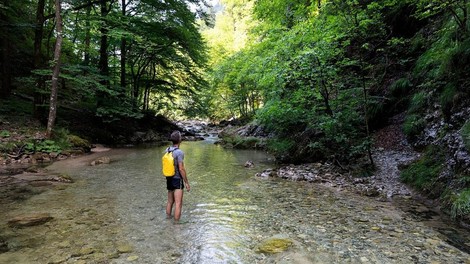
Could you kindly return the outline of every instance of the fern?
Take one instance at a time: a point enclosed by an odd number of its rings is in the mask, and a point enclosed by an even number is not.
[[[451,209],[451,216],[454,218],[462,217],[467,216],[470,214],[470,188],[467,188],[459,193],[456,197],[452,204]]]
[[[410,104],[409,109],[410,114],[411,113],[419,113],[426,105],[427,96],[427,92],[426,91],[422,91],[417,93],[412,97]]]

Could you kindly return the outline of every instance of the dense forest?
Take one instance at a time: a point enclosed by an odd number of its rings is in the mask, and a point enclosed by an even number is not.
[[[2,0],[0,4],[1,46],[1,114],[11,116],[30,115],[47,126],[48,135],[59,128],[65,128],[84,137],[94,140],[88,133],[92,126],[103,126],[111,134],[120,129],[129,129],[129,120],[140,120],[160,114],[171,119],[206,118],[215,121],[234,119],[261,125],[268,133],[267,149],[281,162],[310,162],[316,160],[328,160],[344,165],[358,163],[373,170],[373,133],[395,118],[415,149],[423,153],[420,159],[403,170],[403,180],[434,198],[441,198],[455,217],[467,217],[470,213],[470,107],[469,103],[470,83],[470,2],[466,0],[269,0],[223,0],[219,2],[139,0]]]

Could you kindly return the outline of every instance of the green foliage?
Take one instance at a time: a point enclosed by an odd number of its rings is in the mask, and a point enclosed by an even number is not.
[[[252,149],[263,148],[264,144],[262,140],[258,138],[254,137],[244,137],[238,136],[234,135],[236,136],[225,136],[223,137],[224,145],[234,147],[232,148],[239,149]]]
[[[69,146],[71,148],[85,150],[83,151],[87,152],[91,149],[91,145],[90,142],[75,135],[68,135],[67,138],[67,143]]]
[[[453,106],[454,98],[457,93],[457,90],[454,84],[450,83],[444,87],[444,88],[439,98],[440,103],[442,106],[444,110],[451,109]]]
[[[411,90],[412,86],[412,84],[408,78],[401,78],[397,80],[390,86],[390,92],[392,96],[397,97],[402,96],[402,95],[407,93]]]
[[[17,143],[15,142],[8,141],[6,142],[0,142],[0,153],[10,153],[17,149]]]
[[[428,94],[426,91],[421,91],[417,93],[413,95],[413,96],[410,103],[409,110],[408,108],[409,113],[419,113],[423,111],[425,106],[426,106]]]
[[[406,135],[410,137],[413,137],[418,135],[422,132],[426,125],[426,122],[423,117],[417,114],[410,114],[406,116],[403,126],[403,130]]]
[[[470,152],[470,121],[469,121],[465,123],[461,129],[461,135],[467,150],[468,151]]]
[[[5,130],[1,130],[3,131],[0,131],[0,137],[3,138],[7,138],[11,136],[9,131]]]
[[[442,151],[438,147],[430,146],[421,158],[417,161],[413,163],[403,170],[400,177],[402,181],[420,190],[429,192],[432,188],[435,181],[441,172],[443,168],[444,158]]]
[[[69,139],[70,133],[67,129],[63,128],[57,128],[53,130],[53,135],[52,139],[54,140],[54,144],[58,146],[60,149],[61,150],[70,149],[71,145]]]
[[[276,138],[278,139],[272,139],[268,140],[267,145],[269,151],[270,149],[270,153],[272,153],[277,157],[281,157],[280,160],[289,160],[283,157],[288,156],[292,154],[295,150],[296,143],[295,140],[291,139],[282,139]]]
[[[37,141],[26,143],[24,150],[27,152],[32,152],[30,153],[39,152],[43,152],[48,153],[55,152],[59,153],[63,150],[62,149],[54,140],[46,140],[42,141],[36,142]]]
[[[451,211],[451,216],[454,218],[466,217],[470,216],[470,188],[468,188],[461,191],[456,195],[455,196],[452,202]]]
[[[13,116],[17,118],[20,116],[30,115],[32,112],[32,106],[30,102],[16,98],[17,97],[11,97],[7,100],[0,100],[0,114],[8,117],[9,116]]]

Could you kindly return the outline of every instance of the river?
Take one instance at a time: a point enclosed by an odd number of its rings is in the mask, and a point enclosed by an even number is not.
[[[185,192],[182,218],[180,224],[175,224],[165,216],[166,191],[165,180],[160,172],[163,146],[122,149],[114,149],[110,151],[57,162],[47,168],[52,172],[66,173],[76,181],[72,184],[59,185],[23,201],[9,203],[0,214],[0,237],[7,241],[10,250],[0,255],[0,263],[470,263],[470,255],[449,243],[447,238],[438,228],[418,219],[395,203],[384,201],[310,183],[288,181],[274,178],[264,179],[254,177],[255,173],[273,166],[270,156],[260,151],[227,150],[208,141],[183,142],[181,148],[185,153],[185,163],[192,192]],[[9,228],[4,220],[32,212],[49,213],[55,219],[43,225],[23,228]],[[260,245],[272,238],[279,238],[289,242],[288,250],[275,254],[260,252]],[[111,158],[111,163],[97,166],[88,166],[91,160],[104,155]],[[250,169],[243,166],[248,159],[256,165]]]

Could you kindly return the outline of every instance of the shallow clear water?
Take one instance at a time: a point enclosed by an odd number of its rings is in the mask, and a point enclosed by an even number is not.
[[[268,155],[255,151],[226,150],[207,141],[199,142],[184,142],[181,147],[185,154],[185,163],[192,192],[185,192],[181,223],[176,225],[165,216],[166,192],[165,178],[161,175],[161,156],[165,147],[154,147],[116,150],[98,154],[111,157],[111,165],[87,166],[93,157],[89,156],[54,163],[48,170],[68,173],[76,182],[64,188],[54,188],[21,202],[9,204],[0,214],[1,218],[7,220],[17,215],[33,212],[46,212],[54,216],[54,220],[42,226],[14,229],[7,227],[5,220],[0,223],[0,235],[8,244],[11,250],[0,255],[0,263],[128,263],[132,261],[136,263],[433,263],[470,263],[470,256],[447,242],[447,238],[432,227],[391,203],[313,184],[273,179],[261,179],[254,177],[255,173],[272,166]],[[257,248],[264,240],[274,237],[288,238],[293,244],[286,252],[272,255],[258,253]],[[246,169],[243,165],[248,160],[253,160],[255,167]]]

